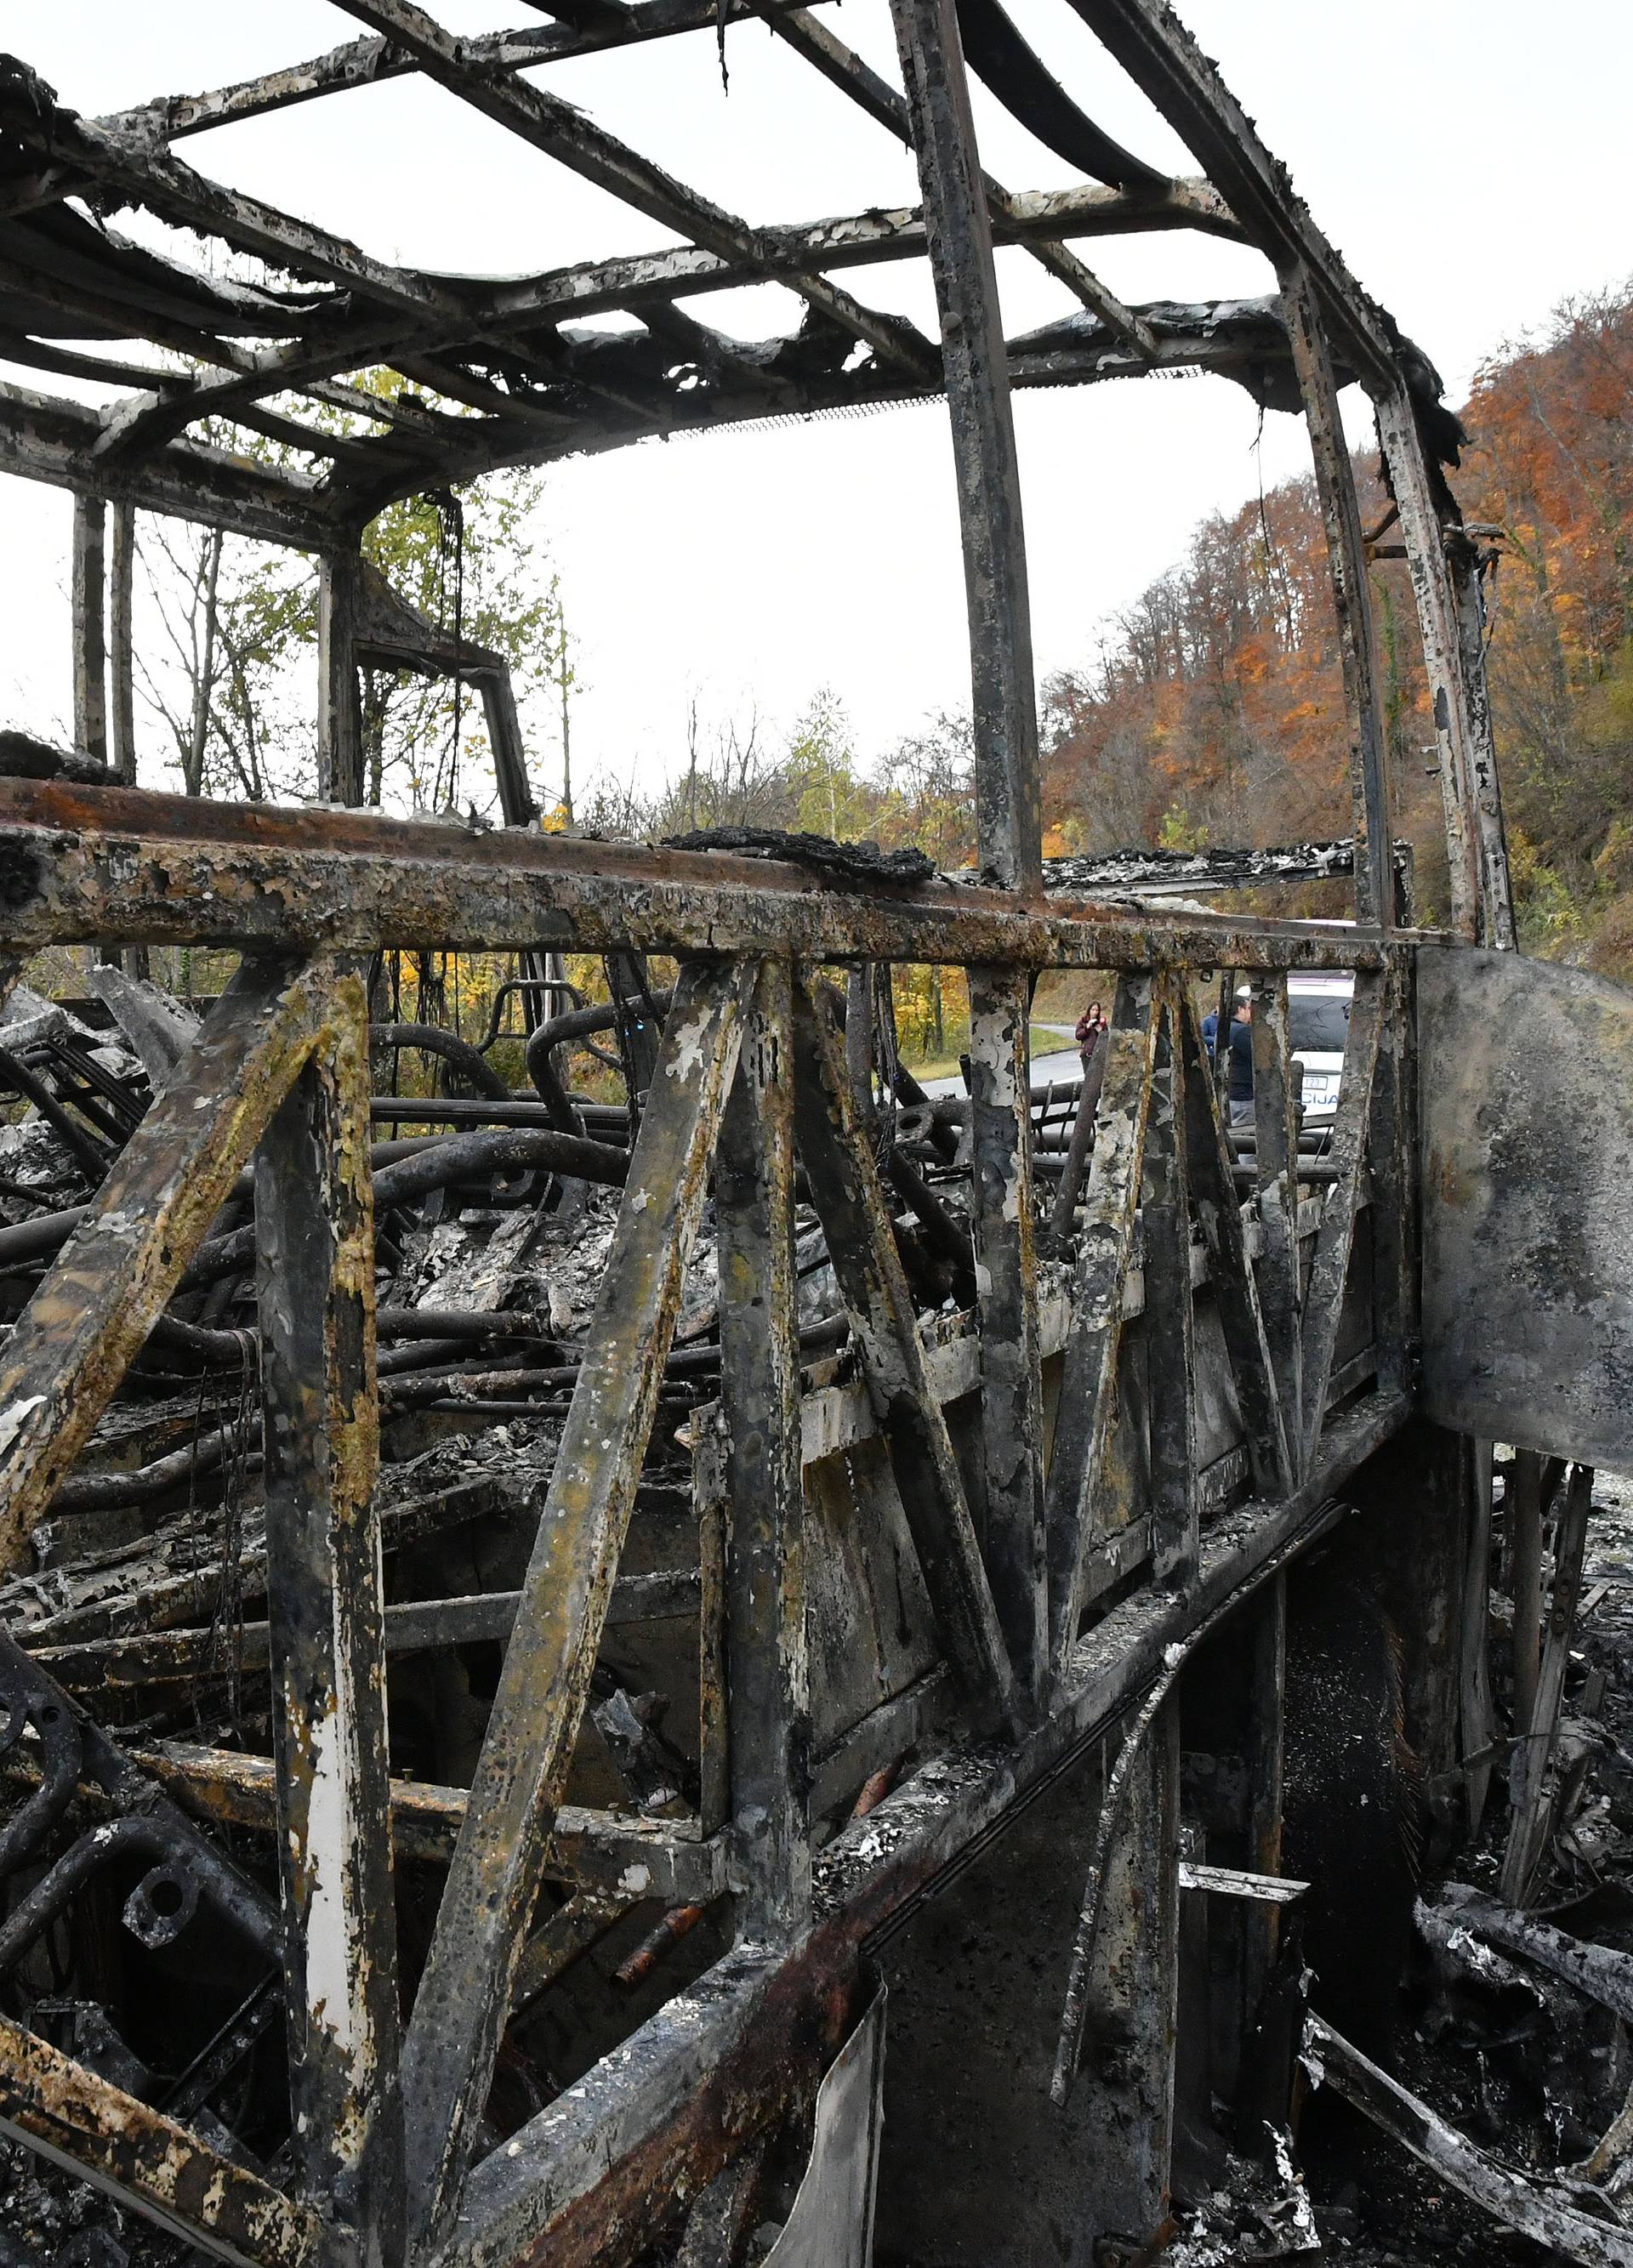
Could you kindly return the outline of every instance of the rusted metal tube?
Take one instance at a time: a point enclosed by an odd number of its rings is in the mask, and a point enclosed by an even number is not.
[[[702,1904],[687,1904],[670,1909],[657,1926],[614,1972],[615,1981],[624,1989],[633,1989],[647,1979],[669,1948],[691,1933],[704,1918],[706,1910]]]

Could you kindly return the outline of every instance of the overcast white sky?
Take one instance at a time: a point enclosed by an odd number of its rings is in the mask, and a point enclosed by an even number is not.
[[[757,707],[781,725],[824,683],[846,703],[864,755],[969,693],[962,586],[944,407],[639,446],[550,470],[543,532],[564,584],[586,686],[575,718],[575,770],[649,780],[679,762],[689,694],[716,718]],[[1482,358],[1541,321],[1558,300],[1633,274],[1625,169],[1633,8],[1621,0],[1181,0],[1181,10],[1360,278],[1432,356],[1459,399]],[[666,235],[419,80],[352,92],[181,145],[197,167],[349,232],[373,253],[430,267],[505,273],[657,247]],[[1038,675],[1088,657],[1100,622],[1177,556],[1197,519],[1252,491],[1257,413],[1224,381],[1190,379],[1021,395],[1016,401]],[[716,200],[758,222],[794,220],[918,200],[908,155],[756,26],[729,33],[730,94],[722,94],[712,38],[693,35],[552,70],[547,83]],[[338,44],[358,27],[324,0],[4,0],[0,37],[88,115],[236,78]],[[0,716],[61,733],[68,712],[67,497],[0,478]],[[1009,0],[1018,23],[1094,117],[1145,158],[1177,172],[1195,168],[1062,0]],[[1268,289],[1255,257],[1201,237],[1172,234],[1081,247],[1116,291],[1133,300]],[[977,88],[983,160],[1012,189],[1060,186],[1068,173]],[[1008,328],[1030,328],[1074,304],[1023,254],[1000,254]],[[786,327],[794,302],[767,287],[697,304],[708,319],[748,336]],[[859,295],[935,324],[922,264],[847,276]],[[895,77],[887,0],[847,0],[833,17],[841,35]],[[539,18],[513,1],[440,0],[441,19],[462,33]],[[1267,483],[1306,462],[1298,425],[1272,416],[1261,443]]]

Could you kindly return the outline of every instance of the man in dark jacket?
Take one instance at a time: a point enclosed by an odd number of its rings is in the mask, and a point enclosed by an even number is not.
[[[1252,1119],[1253,1078],[1251,997],[1245,992],[1238,995],[1229,1035],[1229,1080],[1228,1090],[1230,1122],[1234,1124]]]

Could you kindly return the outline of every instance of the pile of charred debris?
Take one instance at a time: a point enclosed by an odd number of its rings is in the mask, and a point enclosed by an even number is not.
[[[290,2165],[281,1988],[197,1897],[196,1840],[166,1859],[164,1838],[200,1821],[243,1879],[277,1901],[254,1193],[243,1175],[32,1541],[33,1565],[0,1587],[0,2005],[56,2048],[277,2182]],[[520,981],[477,1042],[432,1023],[382,1020],[372,1027],[379,1463],[400,1940],[410,1976],[425,1948],[597,1299],[669,998],[643,962],[609,963],[602,1000],[585,999],[559,973]],[[697,1823],[707,1805],[700,1730],[700,1546],[693,1474],[699,1416],[720,1400],[720,1347],[714,1236],[708,1210],[692,1255],[567,1800],[632,1823]],[[182,1000],[115,965],[87,971],[87,997],[52,1000],[17,983],[1,1012],[0,1322],[19,1314],[196,1032],[209,1001]],[[718,1913],[607,1882],[545,1887],[489,2109],[488,2148],[534,2115],[727,1948]],[[899,1205],[899,1252],[922,1312],[972,1300],[965,1101],[929,1098],[874,1034],[868,984],[848,1005],[870,1042],[859,1074]],[[0,2261],[166,2262],[189,2250],[21,2148],[0,2143]],[[849,1375],[849,1326],[815,1213],[801,1204],[794,1221],[801,1346],[808,1387]],[[1046,1158],[1066,1168],[1080,1081],[1035,1096],[1035,1133]],[[514,1090],[495,1064],[523,1057],[532,1085]]]
[[[1399,1752],[1372,1781],[1380,1846],[1337,1894],[1316,1881],[1285,1911],[1281,1970],[1301,2046],[1288,2127],[1249,2136],[1238,2112],[1242,2155],[1193,2154],[1164,2256],[1189,2264],[1339,2256],[1372,2268],[1446,2262],[1633,2262],[1633,1484],[1497,1446],[1491,1488],[1476,1497],[1472,1549],[1490,1551],[1488,1628],[1464,1631],[1462,1718],[1470,1746],[1453,1785],[1425,1786]],[[1393,1727],[1371,1728],[1386,1751]]]
[[[1143,2252],[1102,2244],[1103,2268],[1161,2256],[1193,2264],[1340,2256],[1369,2264],[1544,2257],[1633,2264],[1633,1490],[1541,1457],[1499,1448],[1474,1479],[1471,1550],[1489,1557],[1489,1624],[1463,1631],[1465,1756],[1454,1786],[1424,1788],[1397,1757],[1375,1823],[1398,1874],[1399,1936],[1379,1918],[1352,1959],[1316,1880],[1289,1888],[1265,2024],[1281,2024],[1297,2074],[1284,2120],[1214,2106],[1176,2155],[1173,2215]],[[289,2146],[275,2124],[281,2028],[277,1984],[214,1974],[223,1947],[196,1930],[187,1971],[222,2015],[183,2044],[164,2004],[181,1971],[133,1993],[120,1933],[163,1955],[196,1918],[196,1898],[144,1827],[134,1860],[83,1886],[63,1857],[129,1819],[119,1773],[129,1763],[269,1884],[270,1741],[252,1200],[247,1185],[232,1198],[34,1540],[34,1568],[1,1586],[0,2002],[76,2058],[277,2176]],[[610,971],[609,1000],[536,1012],[525,1050],[533,1090],[514,1092],[491,1065],[499,1016],[480,1046],[427,1024],[377,1026],[374,1172],[383,1530],[394,1776],[443,1792],[467,1783],[598,1288],[664,998]],[[692,1489],[697,1423],[717,1395],[720,1348],[708,1217],[691,1268],[575,1778],[574,1798],[655,1821],[698,1815],[699,1745],[663,1697],[685,1678],[665,1655],[665,1612],[694,1631],[699,1577]],[[17,1314],[197,1025],[196,1008],[111,967],[74,1003],[13,989],[0,1019],[0,1078],[15,1104],[0,1134],[0,1301]],[[521,2123],[722,1948],[710,1913],[557,1890],[560,1923],[516,2003],[573,1972],[576,1992],[533,2028],[514,2022],[489,2118]],[[926,1094],[898,1062],[865,981],[847,1002],[861,1101],[875,1112],[907,1273],[922,1311],[969,1303],[966,1105]],[[0,2260],[109,2268],[188,2257],[188,2249],[22,2149],[0,2145]],[[1047,1243],[1063,1250],[1082,1178],[1097,1082],[1034,1091]],[[842,1374],[849,1329],[814,1214],[799,1213],[795,1237],[808,1381]],[[56,1743],[18,1701],[32,1662],[83,1711]],[[446,1860],[446,1822],[400,1830],[399,1859]],[[384,1092],[412,1053],[437,1067],[434,1096]],[[621,1076],[623,1103],[574,1091],[595,1053]]]

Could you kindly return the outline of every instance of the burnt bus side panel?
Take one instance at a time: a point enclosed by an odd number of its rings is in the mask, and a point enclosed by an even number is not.
[[[1423,1414],[1452,1429],[1624,1470],[1633,1464],[1633,991],[1598,975],[1495,951],[1424,946],[1417,951],[1423,1255]]]

